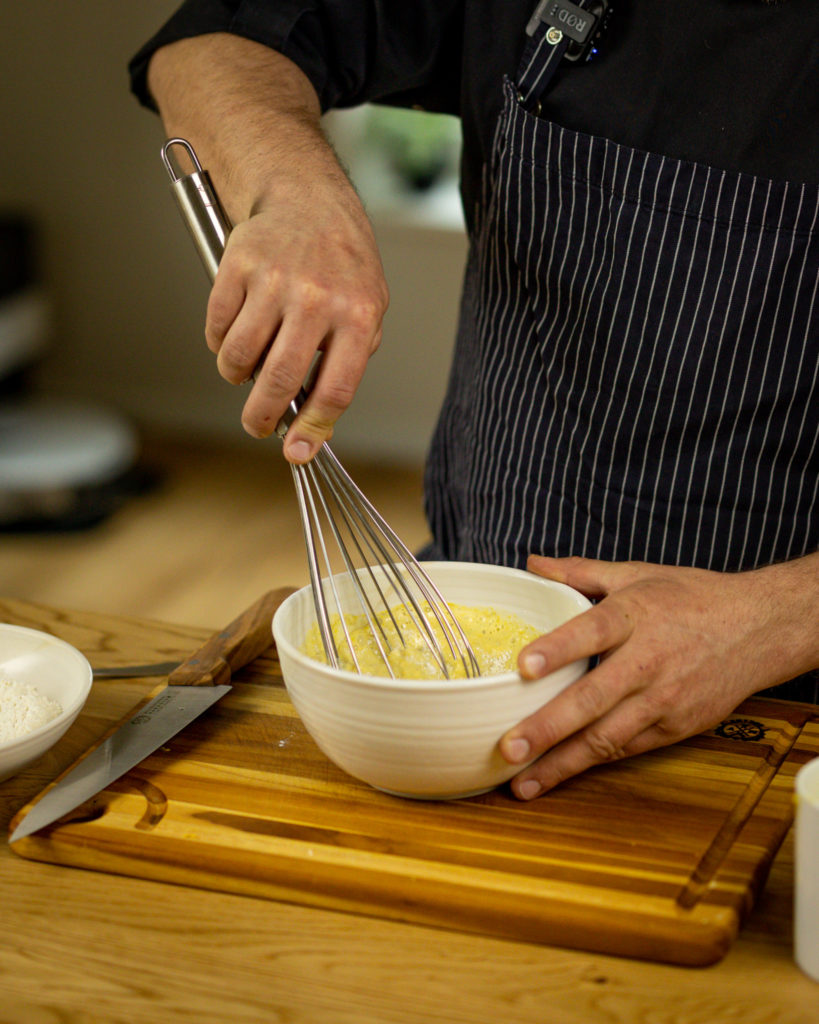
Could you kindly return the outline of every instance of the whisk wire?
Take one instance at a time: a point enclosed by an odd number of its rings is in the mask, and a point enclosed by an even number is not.
[[[353,582],[358,579],[356,569],[339,529],[338,518],[342,520],[362,557],[363,553],[353,530],[348,514],[335,491],[328,490],[335,503],[335,515],[331,512],[325,493],[318,483],[316,467],[320,475],[326,476],[321,451],[308,466],[300,468],[309,473],[322,507],[326,521],[329,525],[350,578]],[[386,651],[392,647],[365,589],[355,581],[354,590],[382,659],[390,675],[394,678],[394,672]],[[361,671],[360,666],[339,598],[331,566],[322,535],[322,545],[327,573],[327,580],[332,591],[342,630],[353,662],[357,671]],[[374,578],[371,566],[365,562],[381,597],[386,605],[383,593]],[[319,586],[324,586],[320,580]]]
[[[326,466],[332,473],[336,491],[342,490],[347,494],[351,509],[362,527],[365,537],[372,540],[381,558],[380,567],[384,575],[394,574],[393,589],[424,638],[430,651],[445,675],[450,676],[439,644],[431,625],[401,570],[405,570],[429,608],[441,629],[453,658],[461,661],[468,676],[480,676],[480,668],[470,644],[455,616],[451,612],[441,592],[421,567],[415,557],[349,475],[327,444],[322,447],[322,454],[326,455]],[[401,564],[400,568],[382,541],[382,537],[389,543]],[[371,521],[377,525],[378,531],[372,528]]]
[[[314,527],[316,521],[315,506],[304,475],[301,471],[301,467],[291,464],[292,473],[305,543],[312,594],[320,634],[327,659],[334,668],[339,668],[338,652],[330,624],[326,600],[324,598],[316,551],[316,541]],[[308,499],[313,511],[312,517],[308,508]]]
[[[361,514],[355,505],[350,503],[348,494],[344,489],[344,482],[333,477],[333,466],[326,462],[326,445],[313,462],[318,462],[318,467],[334,498],[338,515],[341,519],[368,575],[392,622],[398,636],[403,643],[403,636],[398,622],[375,575],[374,568],[363,549],[361,541],[368,547],[371,557],[378,557],[378,553],[371,542],[369,535],[370,529],[365,519],[357,528],[353,519]],[[330,523],[348,570],[353,571],[352,561],[335,526],[335,520],[330,516]],[[359,597],[374,614],[376,613],[364,589]],[[379,630],[388,646],[392,646],[380,621],[376,619]]]
[[[341,498],[345,499],[344,518],[363,563],[362,568],[370,578],[392,622],[401,643],[407,645],[397,619],[375,575],[376,568],[380,571],[399,603],[403,604],[409,618],[422,637],[431,655],[444,675],[448,678],[449,672],[431,625],[426,617],[389,551],[361,508],[360,503],[367,500],[326,445],[320,454],[327,458],[326,466],[328,483],[341,508]],[[360,537],[376,564],[370,561],[359,543]],[[387,537],[395,552],[400,553],[393,542]],[[381,529],[387,524],[374,519]],[[380,519],[372,506],[370,512]]]

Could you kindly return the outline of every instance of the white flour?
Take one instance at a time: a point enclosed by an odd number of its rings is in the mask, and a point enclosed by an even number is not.
[[[63,711],[59,703],[39,692],[35,687],[16,681],[0,678],[0,743],[20,738],[52,720]]]

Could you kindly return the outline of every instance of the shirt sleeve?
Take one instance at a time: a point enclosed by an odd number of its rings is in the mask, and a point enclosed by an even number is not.
[[[186,0],[129,62],[132,91],[146,107],[157,109],[147,87],[147,69],[151,56],[161,47],[178,40],[204,34],[226,32],[247,38],[276,50],[296,63],[315,87],[323,110],[352,106],[372,100],[420,105],[432,110],[457,114],[460,73],[460,49],[457,43],[462,26],[461,0],[218,0]]]

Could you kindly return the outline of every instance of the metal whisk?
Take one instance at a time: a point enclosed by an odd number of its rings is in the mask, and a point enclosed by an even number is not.
[[[345,612],[364,616],[380,658],[390,676],[396,676],[389,656],[396,643],[405,646],[407,640],[393,611],[397,603],[407,611],[401,619],[410,622],[444,677],[451,675],[446,661],[461,663],[467,676],[480,676],[478,661],[462,629],[434,582],[358,487],[325,442],[308,465],[291,465],[304,534],[310,578],[321,640],[328,663],[339,668],[341,660],[333,625],[336,620],[355,671],[362,672]],[[172,191],[211,281],[215,276],[232,226],[190,143],[178,137],[165,142],[161,155],[172,182]],[[331,534],[350,580],[355,609],[344,608],[328,551],[325,529]],[[278,436],[285,436],[307,394],[303,392],[293,401],[277,427]],[[170,157],[173,146],[183,147],[195,171],[184,175]],[[391,630],[384,629],[385,619],[393,625]]]

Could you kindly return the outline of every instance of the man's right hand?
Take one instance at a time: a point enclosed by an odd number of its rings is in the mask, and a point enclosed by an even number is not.
[[[372,228],[355,191],[321,132],[319,102],[309,82],[294,64],[265,46],[231,35],[218,34],[183,40],[157,51],[149,68],[149,83],[169,135],[188,138],[208,171],[234,225],[208,301],[205,335],[222,377],[236,385],[255,377],[241,417],[246,431],[257,438],[269,436],[303,383],[317,350],[325,352],[310,395],[287,434],[283,453],[292,462],[307,462],[331,435],[335,421],[349,405],[362,378],[368,360],[379,344],[389,294]]]

